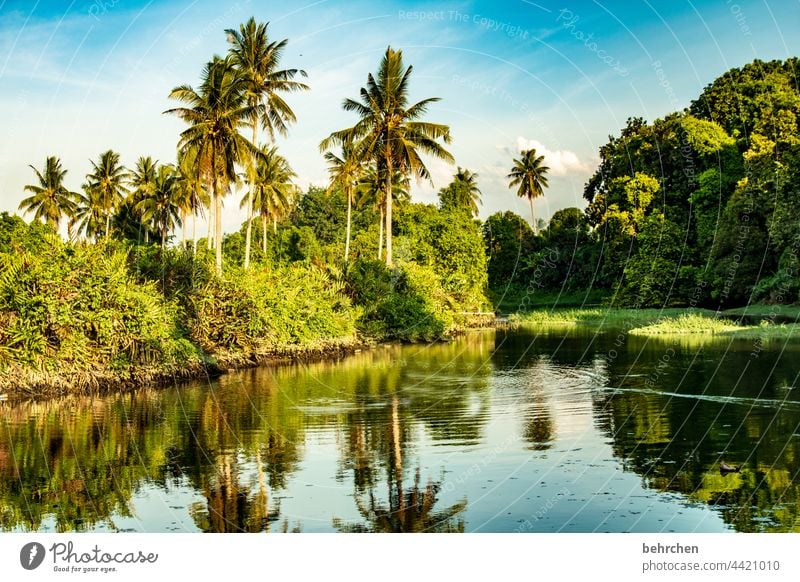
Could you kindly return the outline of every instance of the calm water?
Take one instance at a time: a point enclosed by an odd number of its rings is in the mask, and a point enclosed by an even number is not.
[[[338,361],[240,372],[214,381],[114,396],[0,405],[0,526],[3,530],[80,531],[400,531],[564,531],[591,532],[800,531],[800,394],[797,389],[800,344],[781,342],[757,346],[751,341],[699,343],[636,339],[622,333],[501,331],[476,333],[446,345],[380,348]],[[741,473],[720,475],[719,461],[742,466]]]

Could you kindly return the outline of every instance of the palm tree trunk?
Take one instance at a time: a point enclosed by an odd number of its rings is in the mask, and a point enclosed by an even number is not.
[[[110,233],[110,226],[111,210],[109,209],[106,215],[106,223],[105,236],[105,240],[108,241]]]
[[[267,219],[266,215],[262,214],[262,250],[265,255],[267,251],[267,246],[266,242],[267,238]]]
[[[246,246],[245,253],[244,268],[248,270],[250,263],[251,240],[252,234],[253,206],[253,194],[251,189],[250,198],[248,204],[248,213],[246,235]]]
[[[403,472],[402,453],[400,440],[400,429],[398,403],[398,398],[396,393],[393,398],[392,407],[392,437],[394,453],[394,465],[397,495],[397,510],[402,516],[405,509],[405,503],[403,487]],[[391,497],[391,490],[389,494]]]
[[[273,234],[277,234],[277,218],[274,214],[273,217]]]
[[[399,409],[399,403],[397,395],[395,394],[392,400],[392,411],[391,415],[392,429],[392,436],[395,468],[399,476],[402,473],[402,456],[400,438]]]
[[[529,197],[530,206],[532,219],[532,227],[534,235],[537,233],[537,227],[534,212],[534,208],[533,197]]]
[[[391,268],[392,262],[392,181],[392,168],[391,161],[387,159],[386,178],[386,190],[385,194],[386,200],[386,255],[386,265]]]
[[[245,270],[249,268],[251,247],[251,238],[253,211],[255,196],[253,184],[256,172],[255,168],[256,160],[254,159],[251,161],[250,186],[246,239],[245,259],[244,266]],[[257,120],[254,120],[253,125],[253,146],[257,147],[257,137],[258,127]]]
[[[181,246],[182,250],[185,249],[186,243],[186,222],[187,212],[185,209],[181,209]]]
[[[352,197],[349,191],[346,193],[347,197],[347,215],[346,238],[346,244],[345,249],[344,262],[347,263],[349,255],[350,242],[351,232],[351,199]]]
[[[379,233],[379,239],[377,259],[380,261],[382,258],[383,238],[384,218],[384,209],[382,203],[380,206]]]
[[[212,196],[211,196],[208,208],[208,217],[207,224],[208,222],[207,235],[207,249],[211,251],[214,237],[213,232],[214,217],[215,199],[213,190],[214,190],[212,185]]]
[[[196,257],[197,253],[198,242],[196,234],[197,213],[195,210],[192,215],[192,228],[193,250],[193,256]]]
[[[217,191],[218,185],[216,170],[216,147],[212,145],[212,197],[214,201],[215,222],[214,226],[215,230],[216,264],[216,269],[218,277],[222,275],[222,245],[221,202]]]

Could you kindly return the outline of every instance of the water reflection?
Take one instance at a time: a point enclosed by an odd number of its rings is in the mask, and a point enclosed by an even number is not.
[[[800,400],[796,393],[798,344],[763,345],[756,353],[752,341],[695,342],[672,338],[654,341],[615,332],[601,334],[577,329],[550,333],[525,331],[472,334],[447,345],[378,348],[339,361],[243,371],[203,384],[101,397],[71,397],[44,402],[0,403],[0,526],[1,530],[262,532],[269,531],[422,532],[427,531],[720,531],[800,531]],[[720,461],[743,466],[740,473],[721,475]]]

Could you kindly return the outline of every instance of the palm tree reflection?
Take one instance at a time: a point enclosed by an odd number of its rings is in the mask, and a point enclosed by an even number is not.
[[[391,412],[383,438],[388,437],[388,443],[366,437],[363,423],[355,423],[356,429],[349,432],[351,440],[344,453],[349,457],[344,463],[353,470],[354,496],[357,509],[364,521],[360,523],[348,523],[338,518],[333,518],[333,525],[338,531],[355,533],[362,532],[387,533],[464,532],[463,514],[467,504],[465,499],[449,507],[439,510],[435,509],[442,482],[429,479],[423,487],[419,465],[415,470],[413,486],[407,491],[404,486],[403,453],[406,444],[408,431],[404,429],[399,399],[396,394],[392,396]],[[372,478],[378,473],[373,467],[381,452],[387,454],[386,473],[386,500],[381,499],[377,494],[377,487]],[[377,455],[365,449],[368,443],[377,446]]]

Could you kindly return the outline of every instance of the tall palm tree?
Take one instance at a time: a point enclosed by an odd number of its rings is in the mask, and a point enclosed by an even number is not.
[[[216,270],[218,275],[222,275],[222,198],[235,178],[235,163],[244,164],[255,151],[255,146],[241,134],[240,130],[250,127],[254,109],[247,103],[246,80],[240,76],[231,59],[215,58],[204,67],[201,84],[197,90],[187,85],[175,87],[169,96],[188,106],[170,109],[164,113],[175,114],[190,125],[181,134],[178,150],[185,151],[191,148],[197,152],[197,161],[200,172],[208,177],[211,193],[211,204],[214,222],[216,254]]]
[[[67,170],[63,169],[60,160],[54,156],[49,156],[46,160],[43,172],[39,172],[33,165],[28,166],[36,173],[38,184],[25,185],[24,190],[33,194],[29,197],[24,199],[19,206],[19,210],[26,212],[33,212],[35,220],[43,220],[58,230],[62,217],[71,218],[74,214],[77,206],[75,201],[78,195],[68,190],[64,184],[64,180]]]
[[[251,189],[243,198],[241,204],[242,209],[246,206],[254,209],[262,217],[262,250],[266,254],[267,221],[272,220],[274,229],[276,229],[277,220],[287,212],[296,191],[296,188],[292,181],[296,176],[285,158],[277,153],[277,146],[263,149],[257,159],[257,163]]]
[[[286,136],[288,123],[296,122],[295,113],[279,94],[308,90],[308,86],[293,79],[299,74],[304,77],[308,76],[305,71],[296,69],[279,69],[280,61],[288,40],[270,41],[267,30],[269,23],[257,23],[252,16],[246,23],[240,25],[239,30],[227,29],[226,33],[231,47],[229,53],[233,63],[245,81],[246,98],[252,110],[252,144],[258,144],[258,122],[269,134],[270,142],[274,142],[275,132]],[[245,256],[245,269],[249,267],[250,258],[252,217],[254,210],[251,205],[248,209]],[[255,175],[256,160],[252,159],[249,167],[248,176],[252,191]]]
[[[145,199],[153,195],[157,171],[157,161],[155,161],[149,156],[141,156],[137,161],[134,169],[130,175],[130,185],[132,189],[129,196],[130,202],[134,213],[139,220],[143,222],[143,217],[136,209],[139,204]],[[145,243],[149,243],[149,238],[150,230],[149,225],[145,225],[144,231]]]
[[[125,167],[120,163],[119,153],[109,150],[100,155],[98,163],[91,161],[93,171],[86,176],[88,189],[93,191],[97,198],[96,201],[100,206],[105,218],[105,239],[108,240],[110,233],[110,223],[112,214],[123,200],[128,191],[126,184],[129,174]]]
[[[146,196],[137,204],[136,209],[146,221],[155,224],[160,236],[162,249],[165,248],[168,235],[176,225],[181,226],[179,199],[179,177],[174,167],[170,165],[160,165],[157,169],[153,183],[152,192]]]
[[[348,262],[351,233],[351,215],[356,189],[363,170],[363,165],[360,159],[354,157],[351,145],[346,143],[342,149],[341,158],[332,152],[325,153],[325,158],[329,165],[330,184],[328,190],[329,195],[337,188],[342,189],[347,201],[347,212],[346,241],[344,257],[344,262]]]
[[[359,119],[353,127],[334,132],[320,144],[322,152],[337,144],[352,143],[355,156],[363,160],[373,160],[377,163],[379,173],[385,178],[386,236],[386,265],[392,265],[392,180],[395,169],[403,175],[413,175],[420,179],[430,179],[430,175],[420,156],[422,152],[452,163],[454,157],[439,144],[439,139],[449,144],[450,138],[449,126],[420,121],[431,103],[436,102],[440,98],[429,98],[412,105],[408,104],[409,80],[413,67],[404,65],[401,52],[388,47],[381,61],[376,78],[369,73],[366,86],[360,90],[360,101],[345,99],[343,109],[357,113]]]
[[[507,177],[511,180],[509,184],[509,188],[518,187],[517,195],[522,198],[528,198],[530,204],[533,230],[535,234],[537,228],[533,203],[534,199],[544,195],[544,189],[548,187],[547,174],[550,168],[544,165],[544,156],[538,156],[535,149],[531,148],[522,152],[519,158],[515,159],[511,172]]]

